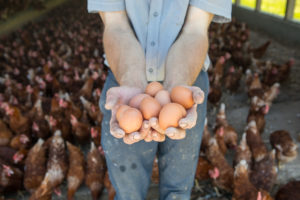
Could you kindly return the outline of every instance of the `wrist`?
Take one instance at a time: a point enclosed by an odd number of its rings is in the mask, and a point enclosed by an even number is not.
[[[144,91],[147,85],[147,82],[145,78],[145,80],[141,79],[140,79],[137,77],[130,77],[122,76],[122,77],[119,82],[120,86],[124,86],[135,87],[139,88],[143,91]]]
[[[173,87],[181,85],[191,85],[187,82],[189,81],[180,80],[176,80],[175,79],[171,80],[165,80],[163,84],[164,88],[168,90],[169,91],[171,91]]]

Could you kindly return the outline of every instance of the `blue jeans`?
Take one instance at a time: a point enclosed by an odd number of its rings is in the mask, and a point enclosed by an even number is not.
[[[193,128],[187,131],[186,138],[182,140],[172,140],[167,137],[163,143],[153,142],[148,143],[143,141],[130,145],[125,144],[122,139],[114,138],[110,133],[109,123],[111,116],[111,111],[105,109],[104,106],[106,98],[106,93],[109,88],[119,86],[110,70],[103,88],[99,104],[100,108],[103,113],[102,130],[101,140],[106,159],[108,170],[110,175],[110,179],[116,191],[116,195],[115,200],[142,200],[146,198],[147,193],[150,182],[153,162],[156,154],[158,158],[158,162],[160,179],[159,185],[160,195],[160,200],[186,200],[190,199],[191,190],[193,186],[194,177],[198,159],[199,152],[206,114],[206,110],[207,98],[202,105],[198,105],[198,114],[197,125]],[[209,86],[208,76],[206,72],[201,71],[194,85],[198,86],[205,92],[205,96],[207,97]]]

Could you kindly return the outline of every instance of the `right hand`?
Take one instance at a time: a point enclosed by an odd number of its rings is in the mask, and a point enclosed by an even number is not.
[[[144,139],[149,133],[151,127],[148,120],[144,120],[142,126],[140,130],[132,133],[127,134],[126,135],[124,130],[120,128],[119,124],[116,118],[116,113],[119,107],[124,104],[128,105],[129,100],[138,94],[144,93],[143,92],[142,88],[125,86],[121,86],[119,87],[114,87],[110,88],[107,92],[105,108],[108,110],[111,110],[110,131],[110,132],[114,137],[119,138],[123,138],[124,143],[128,144],[132,144]]]

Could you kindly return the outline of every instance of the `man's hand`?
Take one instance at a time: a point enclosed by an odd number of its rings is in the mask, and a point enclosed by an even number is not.
[[[141,93],[144,91],[140,88],[136,87],[121,86],[119,87],[113,87],[108,90],[107,93],[105,108],[112,111],[111,115],[112,114],[110,122],[110,131],[113,136],[117,138],[123,138],[124,142],[127,144],[132,144],[141,140],[145,138],[148,134],[151,128],[148,121],[144,119],[144,121],[141,128],[138,132],[128,133],[130,134],[125,134],[124,130],[120,128],[119,124],[116,118],[116,113],[119,107],[124,104],[128,105],[128,103],[132,97],[136,96],[136,95]]]
[[[158,123],[158,119],[154,117],[149,120],[150,126],[157,132],[162,135],[166,135],[170,138],[175,140],[179,140],[185,138],[186,134],[186,129],[190,129],[194,127],[196,125],[197,119],[197,105],[203,103],[204,99],[204,94],[202,90],[198,87],[194,86],[183,86],[189,89],[193,92],[193,99],[195,103],[191,108],[187,110],[187,115],[183,118],[179,120],[179,127],[170,127],[165,130],[164,130],[160,128]]]

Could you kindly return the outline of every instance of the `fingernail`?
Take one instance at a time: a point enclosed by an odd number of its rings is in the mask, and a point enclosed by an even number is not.
[[[168,136],[172,136],[171,137],[175,135],[175,133],[173,132],[168,133]]]
[[[153,136],[156,137],[158,136],[157,133],[153,133]]]
[[[133,138],[136,140],[140,139],[140,135],[139,134],[135,134],[134,133]]]
[[[145,129],[149,128],[149,123],[145,123],[144,126]]]
[[[187,123],[183,122],[181,124],[180,122],[180,127],[184,128],[187,127]]]

